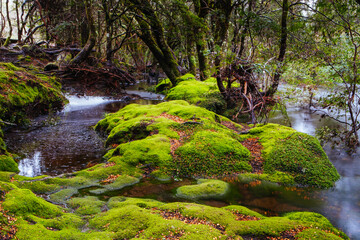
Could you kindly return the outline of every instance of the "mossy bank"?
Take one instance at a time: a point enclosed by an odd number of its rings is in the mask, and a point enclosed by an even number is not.
[[[66,100],[61,91],[61,86],[54,77],[50,77],[45,75],[17,67],[10,63],[0,63],[0,127],[9,126],[12,124],[22,125],[26,124],[29,117],[32,117],[61,109],[66,101]],[[3,134],[0,128],[0,131],[0,171],[17,171],[17,165],[11,154],[6,151],[5,145],[2,139]]]

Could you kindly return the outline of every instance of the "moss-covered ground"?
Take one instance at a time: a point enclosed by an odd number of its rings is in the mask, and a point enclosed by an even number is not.
[[[290,213],[280,217],[266,217],[245,207],[235,205],[219,208],[191,203],[163,203],[155,200],[120,197],[113,197],[102,202],[96,197],[92,196],[71,198],[67,200],[66,208],[48,202],[37,196],[31,190],[19,188],[12,183],[1,182],[1,188],[4,193],[0,204],[2,235],[12,234],[18,239],[145,239],[239,239],[251,237],[260,238],[272,237],[272,239],[286,239],[283,237],[289,237],[305,239],[312,234],[316,233],[317,239],[348,239],[346,235],[332,226],[330,222],[320,214],[307,212],[300,212]]]

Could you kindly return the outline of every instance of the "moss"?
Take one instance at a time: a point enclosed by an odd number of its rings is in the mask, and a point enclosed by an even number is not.
[[[34,216],[28,216],[28,218],[32,221],[36,223],[38,223],[48,228],[52,228],[55,229],[60,230],[68,228],[79,228],[85,225],[85,221],[81,219],[81,217],[71,213],[64,213],[63,215],[52,219],[47,219],[41,218]]]
[[[50,200],[57,203],[65,203],[67,199],[71,198],[74,195],[78,193],[78,190],[73,188],[67,188],[69,189],[64,189],[58,192],[54,193],[49,196]]]
[[[94,240],[98,239],[107,240],[111,240],[116,236],[112,233],[106,232],[90,232],[88,233],[82,232],[78,229],[72,228],[66,228],[59,231],[51,229],[47,229],[44,225],[40,224],[30,224],[23,220],[18,222],[18,231],[16,235],[18,239],[27,240],[38,240],[40,236],[42,238],[40,239],[59,240],[67,239],[72,240],[79,240],[88,239]]]
[[[131,205],[135,205],[142,208],[151,208],[158,207],[165,204],[156,200],[150,199],[133,198],[123,197],[113,197],[109,199],[108,203],[108,207],[111,208],[116,208],[125,207]]]
[[[242,214],[248,216],[252,216],[261,219],[265,219],[266,217],[261,214],[258,213],[247,208],[243,206],[237,205],[230,205],[225,207],[221,208],[224,209],[225,209],[231,212],[236,213]]]
[[[16,172],[20,171],[18,169],[18,165],[11,156],[7,155],[0,155],[0,171]]]
[[[309,135],[295,131],[294,129],[275,124],[268,124],[263,126],[255,127],[249,131],[249,135],[244,137],[254,136],[259,137],[260,141],[264,148],[263,151],[263,156],[265,160],[264,167],[265,173],[274,173],[275,171],[279,171],[287,173],[293,176],[296,182],[300,184],[327,188],[332,186],[340,177],[336,169],[329,160],[317,139]]]
[[[176,194],[178,197],[196,200],[197,199],[219,199],[223,197],[228,193],[229,189],[229,184],[225,182],[218,180],[199,179],[197,183],[199,183],[197,185],[183,186],[178,188]]]
[[[277,171],[273,172],[275,173],[269,174],[265,173],[261,174],[249,173],[244,173],[240,175],[239,176],[240,181],[244,181],[248,179],[250,180],[254,179],[259,180],[272,182],[276,183],[280,183],[289,185],[293,185],[295,182],[294,177],[291,175],[283,172]]]
[[[107,191],[110,191],[119,190],[125,187],[133,185],[139,182],[140,180],[137,178],[131,176],[123,175],[118,177],[117,177],[115,181],[112,183],[105,185],[103,185],[104,188],[92,190],[90,192],[94,194],[102,194]]]
[[[79,189],[94,186],[98,186],[99,184],[99,180],[97,179],[93,179],[82,176],[74,176],[76,177],[68,178],[61,178],[57,177],[44,180],[45,183],[52,184],[60,185],[61,186],[66,187]]]
[[[247,221],[237,222],[231,225],[227,229],[228,233],[233,233],[237,235],[244,236],[248,235],[255,236],[271,236],[276,237],[280,236],[281,232],[282,232],[303,226],[299,222],[290,220],[286,218],[278,217],[270,217],[272,218],[267,218],[256,221]]]
[[[251,167],[248,162],[250,158],[250,153],[241,143],[234,139],[223,133],[208,131],[199,131],[192,137],[190,141],[177,149],[176,153],[179,157],[177,163],[181,175],[190,175],[194,174],[213,175],[225,174],[233,172],[251,171]]]
[[[168,90],[172,87],[172,85],[171,81],[167,78],[162,80],[156,85],[155,90],[157,93],[166,94]]]
[[[209,78],[204,81],[196,81],[195,77],[191,74],[187,74],[177,79],[177,85],[169,90],[162,93],[167,93],[166,99],[171,100],[185,100],[192,104],[196,104],[209,110],[221,114],[225,111],[227,107],[226,102],[218,90],[217,83],[215,78]],[[159,88],[163,86],[162,83]]]
[[[63,106],[66,101],[65,97],[61,94],[61,86],[55,78],[33,73],[31,71],[16,67],[10,63],[2,63],[0,66],[0,118],[1,118],[7,121],[23,124],[26,120],[27,117],[39,114],[48,113],[49,111],[58,110]]]
[[[35,193],[41,194],[46,193],[50,193],[55,191],[60,190],[60,186],[55,184],[48,184],[42,181],[37,181],[29,182],[31,181],[26,181],[20,182],[22,181],[17,181],[13,183],[20,188],[28,189],[34,192]]]
[[[131,142],[124,144],[119,145],[114,152],[115,155],[120,155],[122,161],[133,166],[140,164],[149,164],[155,166],[160,166],[165,167],[170,164],[172,158],[170,152],[170,141],[167,137],[160,135],[154,135],[141,140]]]
[[[0,64],[0,68],[1,67],[4,69],[15,71],[19,71],[22,69],[20,68],[15,66],[14,64],[6,62],[1,62]]]
[[[175,101],[165,102],[155,105],[144,105],[132,104],[128,105],[119,111],[113,114],[108,114],[105,119],[99,121],[95,128],[96,130],[109,134],[117,125],[122,124],[122,122],[131,120],[135,122],[135,118],[142,120],[144,120],[144,115],[148,121],[148,117],[157,117],[164,113],[175,116],[179,117],[185,120],[192,120],[194,117],[199,118],[204,121],[208,120],[209,121],[219,122],[222,120],[229,120],[203,108],[198,107],[191,105],[185,101],[178,100],[180,101]]]
[[[156,170],[152,172],[151,172],[150,176],[154,178],[159,181],[164,182],[166,182],[171,181],[172,177],[166,173],[165,173],[161,170]]]
[[[0,181],[3,182],[9,182],[11,178],[15,173],[9,172],[0,171]]]
[[[116,232],[117,239],[128,239],[133,238],[138,235],[138,238],[145,239],[153,238],[157,239],[178,232],[184,232],[184,239],[213,239],[222,235],[218,230],[204,225],[188,225],[182,222],[175,220],[165,220],[159,215],[150,213],[150,210],[144,209],[134,205],[128,205],[130,206],[119,208],[114,208],[104,213],[97,215],[89,222],[91,227],[104,231]]]
[[[320,229],[332,232],[333,233],[346,239],[347,237],[344,233],[338,230],[334,227],[333,226],[328,219],[327,219],[322,215],[318,213],[310,212],[295,212],[291,213],[288,213],[283,216],[293,220],[301,221],[312,228],[316,228],[318,230]],[[334,236],[336,235],[331,234]],[[321,236],[321,235],[322,234],[318,235]]]
[[[100,201],[97,197],[91,196],[85,196],[87,197],[79,198],[73,198],[68,200],[67,202],[70,207],[75,209],[75,213],[82,215],[90,215],[94,214],[99,213],[101,212],[101,208],[106,204],[102,201]]]
[[[9,191],[6,195],[5,201],[2,204],[4,209],[9,211],[9,212],[17,215],[24,216],[31,214],[35,215],[40,217],[49,218],[55,217],[61,215],[62,213],[61,209],[57,206],[47,202],[41,198],[38,197],[28,189],[22,189],[14,188],[13,190]]]
[[[174,87],[169,90],[166,99],[171,100],[185,100],[189,102],[190,103],[195,104],[202,101],[205,101],[204,95],[209,93],[211,91],[211,87],[208,83],[192,80],[188,81],[183,81],[178,84]]]
[[[307,229],[296,235],[296,239],[301,240],[309,240],[307,239],[316,240],[337,240],[344,239],[331,233],[328,233],[319,229]]]
[[[96,183],[98,180],[105,179],[110,175],[125,174],[137,175],[136,174],[136,170],[130,166],[129,167],[126,163],[119,161],[118,161],[117,157],[115,157],[108,161],[112,162],[116,162],[116,164],[112,166],[108,166],[105,164],[98,164],[92,167],[79,171],[75,173],[77,177],[79,177],[87,179],[94,183],[94,185],[98,185]]]

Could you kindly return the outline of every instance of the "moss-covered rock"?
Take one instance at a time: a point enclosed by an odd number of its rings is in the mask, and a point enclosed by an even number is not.
[[[61,91],[61,86],[54,77],[49,77],[45,75],[33,73],[21,68],[19,68],[10,63],[0,63],[0,117],[4,120],[17,123],[21,123],[30,115],[34,115],[44,113],[51,111],[58,110],[62,108],[66,100]]]
[[[177,191],[176,195],[179,197],[193,200],[200,199],[220,199],[222,198],[228,193],[229,189],[229,184],[225,182],[219,180],[199,179],[196,185],[183,186],[178,188]]]
[[[117,162],[121,162],[134,167],[148,166],[157,169],[157,173],[162,175],[177,174],[183,176],[206,175],[222,175],[228,173],[251,171],[251,167],[248,162],[250,158],[250,152],[239,142],[238,135],[233,131],[224,126],[220,122],[229,120],[203,108],[194,106],[184,101],[173,101],[159,104],[146,106],[131,104],[114,114],[110,114],[96,125],[96,130],[108,133],[107,144],[117,147],[104,156],[109,159],[118,156]],[[241,130],[241,125],[233,124]],[[172,147],[177,142],[176,147]]]
[[[61,203],[65,203],[67,199],[71,198],[74,195],[78,193],[78,190],[73,188],[67,188],[69,189],[64,189],[55,193],[54,193],[49,196],[49,198],[52,202]]]
[[[250,157],[250,152],[237,140],[224,133],[211,131],[199,131],[194,134],[190,140],[176,150],[178,168],[181,174],[187,176],[199,174],[206,175],[219,175],[231,173],[238,173],[253,170],[249,163]]]
[[[0,171],[17,172],[18,172],[18,165],[10,155],[0,155]]]
[[[275,124],[266,124],[268,125],[259,126],[251,129],[246,137],[258,137],[263,147],[264,169],[265,173],[274,173],[278,171],[287,173],[294,177],[295,181],[300,184],[312,186],[328,188],[333,186],[334,182],[338,180],[340,176],[335,168],[328,158],[317,139],[309,135],[298,132],[291,128]]]
[[[68,205],[72,208],[75,209],[75,213],[81,215],[90,215],[94,214],[99,213],[101,212],[101,208],[106,204],[104,202],[99,200],[97,197],[91,196],[85,196],[87,197],[79,198],[72,198],[67,201]]]
[[[46,218],[51,218],[56,217],[61,215],[62,213],[61,209],[57,206],[50,203],[41,198],[37,197],[34,193],[27,189],[22,189],[14,188],[7,193],[5,200],[2,204],[3,208],[13,214],[20,216],[26,216],[30,214],[41,217]]]

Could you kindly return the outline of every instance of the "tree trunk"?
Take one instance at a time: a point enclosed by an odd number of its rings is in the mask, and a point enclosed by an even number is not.
[[[176,80],[180,75],[179,66],[175,58],[171,49],[167,43],[165,38],[164,31],[163,27],[159,19],[152,6],[148,0],[144,1],[136,0],[130,0],[133,4],[133,6],[138,12],[136,19],[139,24],[141,31],[139,34],[139,36],[148,47],[153,54],[168,77],[174,86],[176,84]]]
[[[5,47],[8,46],[8,45],[10,42],[12,35],[12,25],[10,17],[9,6],[9,0],[6,0],[6,7],[7,19],[9,26],[9,34],[6,40],[5,41],[4,45]]]
[[[194,60],[193,51],[193,43],[192,39],[188,38],[187,38],[186,42],[186,46],[188,62],[189,72],[195,76],[196,74],[196,68]]]
[[[196,40],[196,47],[198,59],[200,76],[200,80],[202,81],[206,80],[209,76],[207,58],[205,55],[206,49],[207,49],[206,45],[205,34],[205,29],[197,27],[194,29]],[[205,24],[207,20],[206,19],[209,13],[210,9],[210,1],[208,0],[193,0],[195,11],[197,15],[202,21]]]
[[[85,3],[85,11],[89,28],[90,30],[89,37],[87,42],[83,49],[71,60],[70,65],[76,65],[82,63],[90,54],[95,45],[96,41],[96,32],[93,17],[92,19],[91,6],[91,0],[86,0]]]
[[[287,20],[289,8],[288,0],[283,0],[282,12],[281,23],[281,31],[280,44],[279,55],[277,61],[277,68],[274,75],[272,84],[270,88],[265,94],[267,96],[272,96],[276,93],[282,73],[282,66],[284,61],[287,45]]]

